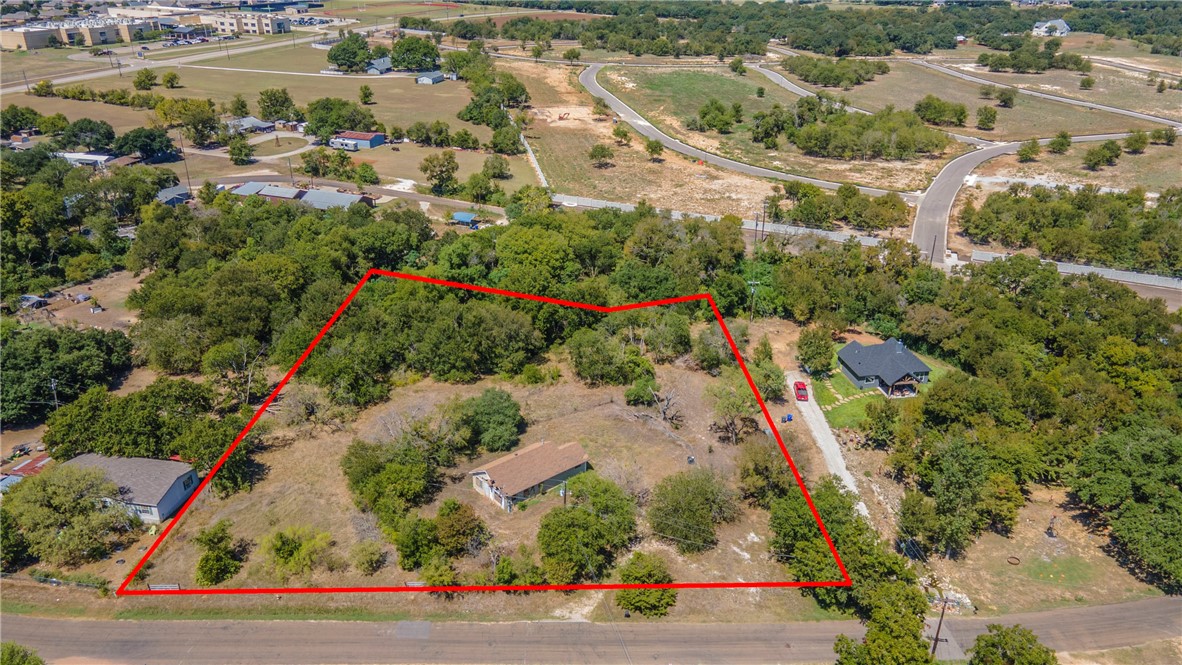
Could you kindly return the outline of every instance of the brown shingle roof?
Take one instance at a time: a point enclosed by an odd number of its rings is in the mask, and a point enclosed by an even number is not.
[[[87,453],[71,459],[63,464],[89,468],[96,468],[104,471],[109,479],[120,488],[123,493],[118,498],[121,502],[152,506],[158,505],[175,481],[192,470],[191,466],[181,462],[143,458],[128,458],[106,457],[91,453]]]
[[[589,461],[589,457],[583,448],[576,442],[559,445],[547,442],[539,442],[526,447],[494,461],[472,473],[486,473],[495,486],[503,493],[510,496],[515,495],[573,468]]]

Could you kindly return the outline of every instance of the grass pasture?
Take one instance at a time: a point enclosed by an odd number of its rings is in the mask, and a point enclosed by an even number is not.
[[[5,51],[0,54],[0,84],[6,86],[23,83],[27,79],[30,85],[35,85],[41,78],[61,76],[111,68],[106,57],[71,60],[68,56],[87,53],[87,49],[64,47],[39,49],[31,51]]]
[[[1159,70],[1177,76],[1182,75],[1182,57],[1151,53],[1151,47],[1129,39],[1116,39],[1093,33],[1073,32],[1063,39],[1062,50],[1121,62],[1131,65]]]
[[[1080,143],[1072,146],[1065,154],[1056,155],[1044,150],[1035,162],[1020,163],[1015,155],[1006,155],[988,161],[975,171],[976,175],[1018,178],[1032,178],[1068,184],[1090,184],[1127,190],[1141,186],[1150,192],[1159,192],[1179,185],[1178,173],[1182,160],[1182,143],[1177,143],[1173,146],[1150,145],[1143,154],[1136,155],[1124,153],[1114,166],[1105,166],[1096,172],[1086,169],[1083,164],[1083,157],[1087,150],[1097,144]]]
[[[332,96],[356,101],[360,84],[369,84],[375,93],[374,104],[369,106],[376,119],[389,127],[396,125],[404,128],[416,121],[446,120],[456,130],[464,126],[485,141],[492,135],[486,127],[469,125],[454,117],[469,101],[470,93],[462,82],[449,81],[433,86],[419,86],[411,78],[395,77],[349,81],[339,76],[310,76],[295,74],[271,74],[264,76],[220,69],[206,69],[186,66],[180,68],[162,67],[155,70],[160,77],[169,71],[177,71],[182,87],[170,90],[159,86],[153,89],[158,94],[174,97],[206,97],[218,102],[227,102],[240,92],[254,111],[260,90],[273,87],[286,88],[297,104],[302,106],[315,99]],[[106,78],[90,83],[97,88],[130,87],[130,81]],[[314,53],[323,53],[307,48]]]
[[[756,72],[741,77],[725,69],[622,69],[606,68],[599,76],[601,84],[663,131],[701,149],[747,163],[797,174],[831,180],[910,191],[925,188],[944,163],[943,159],[921,159],[909,162],[847,161],[808,157],[791,145],[783,145],[777,150],[769,150],[751,141],[747,124],[754,113],[770,109],[775,102],[787,107],[799,98]],[[738,123],[729,135],[712,131],[703,133],[686,130],[685,123],[711,97],[728,106],[737,102],[743,105],[745,123]],[[756,96],[757,87],[764,87],[766,96],[762,99]]]
[[[266,140],[253,144],[255,151],[254,153],[255,157],[261,157],[286,153],[301,148],[310,142],[306,139],[294,137],[282,137],[275,140]]]
[[[1084,77],[1078,73],[1064,70],[1051,70],[1038,74],[1019,74],[1000,72],[978,71],[977,75],[990,80],[1024,89],[1102,104],[1115,105],[1123,108],[1182,121],[1182,91],[1168,89],[1161,93],[1156,92],[1156,83],[1149,85],[1147,75],[1098,64],[1089,75],[1096,81],[1093,90],[1080,90],[1079,81]],[[1018,107],[1025,101],[1035,101],[1028,97],[1019,98]],[[999,109],[999,119],[1010,110]]]
[[[900,109],[910,109],[926,95],[933,94],[947,101],[964,104],[970,112],[965,127],[948,128],[955,132],[995,140],[1013,141],[1035,137],[1049,137],[1064,129],[1074,135],[1122,131],[1132,128],[1154,128],[1156,124],[1106,112],[1086,109],[1020,94],[1013,109],[997,108],[998,118],[995,130],[986,131],[975,129],[975,111],[980,106],[996,105],[995,101],[981,98],[979,85],[912,64],[891,62],[891,72],[841,94],[853,105],[873,111],[892,105]],[[785,72],[780,72],[789,78],[794,78]],[[982,74],[974,69],[973,74]]]

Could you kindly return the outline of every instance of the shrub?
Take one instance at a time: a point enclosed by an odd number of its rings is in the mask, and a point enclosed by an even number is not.
[[[351,554],[352,562],[355,568],[364,575],[369,576],[374,574],[385,565],[387,557],[380,543],[376,541],[364,541],[356,544],[353,548]]]
[[[669,542],[684,554],[700,552],[713,548],[717,541],[715,530],[717,524],[731,521],[738,516],[738,507],[734,493],[717,474],[708,469],[695,469],[675,474],[664,479],[655,488],[648,512],[648,519],[655,535]]]
[[[277,532],[264,541],[263,547],[269,567],[281,578],[310,573],[317,567],[325,563],[327,554],[333,543],[329,533],[302,526],[296,526]]]
[[[673,589],[620,589],[615,596],[618,607],[652,617],[665,616],[677,600],[677,591]],[[674,580],[668,571],[666,563],[660,556],[636,552],[620,571],[621,582],[625,584],[670,584]]]

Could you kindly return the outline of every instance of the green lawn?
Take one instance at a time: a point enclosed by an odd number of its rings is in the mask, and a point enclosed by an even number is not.
[[[822,381],[814,381],[812,389],[813,397],[822,408],[836,403],[838,399],[830,390],[828,386]]]
[[[862,391],[852,383],[839,368],[830,375],[830,380],[836,393],[841,397],[850,397]]]
[[[858,429],[866,416],[866,410],[870,403],[886,399],[883,395],[877,394],[852,400],[842,405],[825,412],[826,418],[833,429],[847,428]]]
[[[110,65],[106,57],[77,60],[69,60],[70,55],[86,53],[88,49],[64,47],[56,49],[52,48],[38,49],[31,51],[5,51],[0,57],[2,61],[0,68],[0,83],[6,86],[28,80],[31,85],[36,84],[40,79],[52,76],[64,76],[70,74],[96,70],[109,69]],[[5,105],[11,103],[6,100]]]

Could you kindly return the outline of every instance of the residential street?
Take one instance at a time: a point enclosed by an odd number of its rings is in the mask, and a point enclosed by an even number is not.
[[[51,663],[66,660],[106,665],[150,663],[164,665],[397,663],[574,663],[618,665],[622,663],[799,663],[832,661],[834,639],[841,633],[860,638],[864,629],[856,620],[778,624],[693,624],[633,622],[610,624],[567,622],[474,623],[291,621],[131,621],[44,619],[22,616],[3,617],[3,637],[34,648]],[[1022,624],[1037,633],[1045,644],[1056,650],[1086,651],[1137,645],[1182,636],[1182,597],[1160,597],[1125,604],[1056,610],[996,618],[947,618],[942,633],[967,648],[989,623]]]

